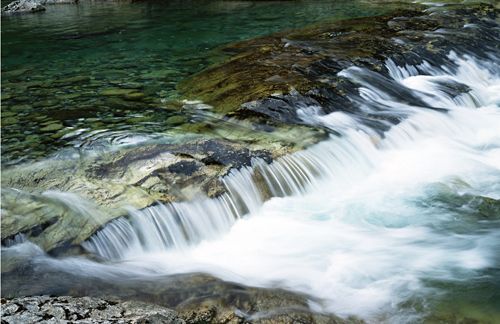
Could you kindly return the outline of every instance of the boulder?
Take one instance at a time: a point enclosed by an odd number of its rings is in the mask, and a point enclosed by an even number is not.
[[[90,236],[104,224],[113,219],[127,214],[127,208],[141,209],[149,206],[158,201],[166,203],[174,201],[186,200],[199,195],[214,197],[226,191],[219,179],[233,168],[239,168],[250,165],[255,157],[270,163],[274,156],[270,150],[256,149],[227,141],[211,139],[189,141],[182,144],[154,144],[107,152],[97,156],[91,155],[75,159],[52,159],[32,164],[2,170],[2,215],[1,222],[3,243],[19,234],[23,234],[46,251],[55,252],[71,248],[77,249],[79,244]]]
[[[17,0],[10,3],[4,7],[1,11],[2,16],[17,14],[31,13],[38,12],[46,10],[45,6],[43,5],[42,1],[38,0]]]
[[[349,100],[351,94],[357,93],[357,86],[337,73],[347,68],[354,66],[377,72],[373,76],[379,84],[385,83],[387,91],[400,99],[416,105],[425,105],[405,88],[390,80],[379,78],[387,75],[386,61],[390,58],[398,65],[419,64],[424,60],[437,66],[450,62],[447,56],[451,50],[461,53],[473,52],[477,55],[486,57],[498,47],[498,37],[491,23],[498,17],[498,9],[491,5],[481,4],[462,6],[446,5],[442,7],[425,10],[425,5],[407,4],[404,9],[390,10],[387,14],[375,17],[367,17],[316,24],[300,30],[288,31],[231,44],[221,49],[228,54],[229,58],[206,69],[179,83],[178,90],[187,98],[200,100],[214,107],[215,111],[243,119],[253,116],[269,123],[286,124],[302,124],[301,120],[296,116],[296,111],[306,106],[320,106],[325,113],[340,110],[350,112],[357,109],[356,103]],[[461,85],[446,85],[450,92],[459,94],[468,91]],[[464,32],[464,26],[471,23],[477,26]]]
[[[16,14],[34,13],[35,12],[45,11],[46,9],[45,5],[60,4],[73,4],[78,3],[79,0],[15,0],[7,5],[1,10],[2,16],[6,16]]]

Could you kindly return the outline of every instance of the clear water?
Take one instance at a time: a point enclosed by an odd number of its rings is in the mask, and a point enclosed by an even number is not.
[[[178,81],[222,59],[224,55],[215,48],[227,43],[298,27],[324,20],[373,15],[386,10],[361,1],[287,1],[281,2],[241,1],[189,1],[91,2],[83,1],[78,5],[65,5],[49,6],[45,13],[2,18],[2,110],[3,114],[2,141],[2,164],[14,164],[24,160],[41,158],[63,146],[81,145],[85,137],[103,131],[107,137],[120,137],[127,133],[166,133],[174,137],[176,126],[189,121],[189,115],[179,114],[177,106],[170,101],[179,99],[175,87]],[[117,95],[109,95],[115,89],[122,92]]]

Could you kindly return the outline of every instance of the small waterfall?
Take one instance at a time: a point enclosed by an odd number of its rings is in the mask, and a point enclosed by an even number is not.
[[[248,214],[257,212],[266,199],[300,194],[306,192],[309,187],[313,186],[318,178],[327,174],[328,165],[322,162],[325,157],[320,145],[318,150],[309,150],[278,159],[269,166],[264,160],[255,159],[251,166],[232,171],[221,180],[227,191],[220,196],[212,199],[203,197],[186,202],[176,202],[169,204],[159,204],[140,210],[129,210],[128,218],[119,218],[109,223],[83,244],[84,248],[107,259],[122,259],[140,252],[152,252],[164,250],[170,248],[183,248],[207,239],[213,239],[228,231],[236,220]]]
[[[465,132],[477,130],[460,128],[450,116],[456,119],[468,118],[466,110],[499,105],[500,100],[495,69],[490,66],[481,65],[470,56],[461,57],[452,52],[448,58],[456,68],[434,67],[426,61],[416,66],[397,66],[391,59],[386,62],[388,77],[365,69],[354,67],[341,71],[340,75],[359,85],[359,93],[349,98],[358,105],[359,111],[355,113],[335,112],[324,116],[319,107],[311,107],[300,110],[299,114],[305,122],[330,128],[340,135],[331,135],[329,140],[319,143],[303,151],[282,157],[269,164],[256,158],[251,166],[232,171],[221,180],[227,192],[213,199],[203,197],[187,202],[177,202],[169,204],[158,204],[142,210],[131,210],[128,217],[112,221],[83,244],[86,249],[108,259],[122,259],[146,252],[156,252],[171,248],[182,249],[202,241],[216,238],[228,231],[239,218],[258,212],[264,202],[270,198],[304,194],[326,181],[332,186],[349,185],[363,178],[379,163],[384,150],[403,149],[418,138],[422,138],[439,130],[454,138]],[[381,130],[374,127],[374,120],[381,125]]]

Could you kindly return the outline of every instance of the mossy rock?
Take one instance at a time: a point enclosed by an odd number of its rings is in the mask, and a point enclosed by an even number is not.
[[[462,31],[465,23],[497,18],[499,12],[493,6],[484,4],[456,8],[446,6],[442,9],[425,10],[425,5],[407,4],[384,15],[321,23],[299,30],[278,33],[229,45],[220,49],[231,57],[204,70],[179,83],[177,88],[183,96],[190,100],[200,100],[214,107],[216,112],[226,115],[233,115],[244,119],[253,114],[272,120],[280,114],[281,106],[273,106],[274,114],[264,113],[262,109],[249,109],[245,103],[254,102],[260,105],[263,100],[269,100],[276,97],[280,100],[294,92],[315,100],[328,112],[341,109],[349,110],[353,104],[346,99],[346,93],[356,90],[354,85],[337,73],[351,66],[363,67],[386,74],[385,62],[389,57],[397,63],[420,64],[425,58],[439,65],[451,50],[466,52],[496,45],[486,23],[482,27],[486,32],[477,31],[469,32],[465,37]],[[434,31],[444,29],[449,31],[446,38]],[[290,123],[281,117],[278,122]]]

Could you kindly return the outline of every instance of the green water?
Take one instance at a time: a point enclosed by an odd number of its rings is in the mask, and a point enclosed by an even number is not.
[[[2,18],[2,162],[4,166],[45,157],[63,147],[103,146],[126,140],[130,135],[159,134],[175,137],[177,125],[190,122],[192,116],[185,111],[180,111],[176,100],[181,99],[175,89],[180,80],[224,58],[218,47],[228,43],[288,29],[298,28],[316,22],[380,14],[384,8],[358,1],[295,1],[273,2],[231,1],[158,1],[133,3],[111,2],[82,2],[77,5],[48,5],[47,12]]]

